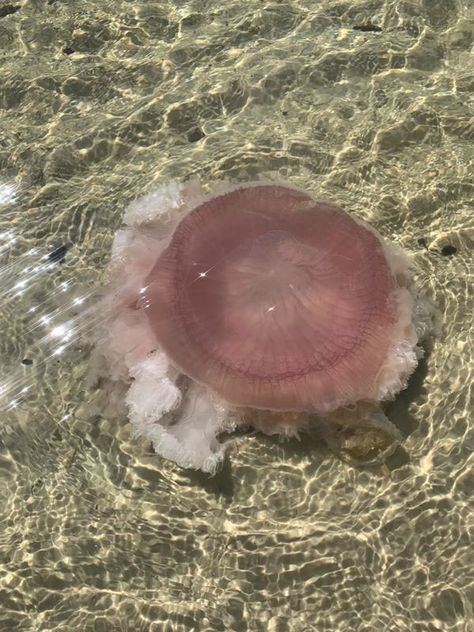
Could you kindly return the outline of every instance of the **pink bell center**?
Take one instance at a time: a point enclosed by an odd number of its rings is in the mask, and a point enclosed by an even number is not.
[[[335,206],[315,202],[305,194],[280,186],[253,186],[214,198],[195,209],[178,226],[168,247],[158,259],[147,280],[147,315],[158,341],[173,363],[182,371],[233,404],[280,410],[325,410],[347,402],[370,397],[391,343],[390,335],[397,317],[392,295],[396,285],[378,237]]]

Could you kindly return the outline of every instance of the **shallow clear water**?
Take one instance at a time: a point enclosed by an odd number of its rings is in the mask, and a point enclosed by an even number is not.
[[[472,630],[474,594],[472,428],[472,286],[474,229],[473,140],[474,12],[471,0],[229,1],[12,0],[0,3],[0,106],[0,412],[0,629],[7,631],[213,631],[424,632]],[[245,437],[233,452],[228,467],[216,478],[183,471],[153,455],[147,444],[132,437],[126,421],[92,415],[86,381],[88,357],[78,338],[76,314],[82,300],[104,281],[111,240],[128,201],[170,179],[186,179],[193,174],[205,179],[280,177],[330,199],[373,224],[384,235],[403,246],[413,259],[419,285],[439,308],[442,331],[406,392],[391,407],[390,414],[406,437],[404,447],[382,468],[354,469],[334,457],[316,440],[283,443],[257,436]]]

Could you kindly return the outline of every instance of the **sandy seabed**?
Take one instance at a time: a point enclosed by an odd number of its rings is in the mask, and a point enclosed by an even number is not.
[[[0,628],[14,631],[220,631],[423,632],[468,631],[472,618],[472,337],[473,184],[472,76],[473,10],[469,0],[240,2],[18,1],[0,5],[0,161],[1,393]],[[353,469],[333,456],[316,438],[303,442],[244,437],[232,454],[232,464],[215,479],[183,471],[153,455],[147,443],[132,438],[129,425],[98,413],[92,421],[86,385],[89,357],[81,345],[77,313],[104,282],[113,238],[129,202],[166,182],[190,178],[252,180],[259,176],[280,178],[327,198],[374,226],[385,237],[401,246],[412,260],[418,285],[439,307],[442,330],[405,394],[392,404],[388,413],[404,435],[403,451],[395,453],[384,469]]]

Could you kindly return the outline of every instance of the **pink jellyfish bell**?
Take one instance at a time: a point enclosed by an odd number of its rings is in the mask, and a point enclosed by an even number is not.
[[[245,421],[267,432],[295,433],[308,422],[308,416],[330,419],[334,411],[363,402],[378,402],[391,397],[404,387],[419,358],[415,308],[405,256],[368,227],[329,203],[315,201],[304,192],[276,184],[257,183],[236,187],[220,184],[207,196],[196,182],[185,185],[173,184],[132,204],[125,217],[126,226],[116,237],[113,256],[112,286],[106,299],[110,311],[106,331],[97,344],[98,355],[115,379],[130,383],[126,398],[131,420],[140,433],[151,439],[157,452],[181,465],[213,472],[224,456],[224,446],[216,437]]]

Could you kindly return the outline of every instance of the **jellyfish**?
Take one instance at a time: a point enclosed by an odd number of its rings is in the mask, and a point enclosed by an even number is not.
[[[414,288],[407,258],[400,248],[384,240],[374,229],[328,201],[318,201],[307,193],[286,184],[263,181],[242,184],[216,183],[206,190],[197,179],[184,183],[172,182],[130,204],[113,242],[109,282],[101,303],[102,322],[95,339],[94,366],[97,375],[120,387],[134,432],[150,440],[156,453],[184,467],[215,473],[223,461],[233,433],[243,426],[271,435],[296,436],[315,425],[323,429],[330,441],[341,440],[341,428],[353,438],[361,432],[367,436],[380,432],[394,441],[401,438],[379,405],[404,389],[422,354],[420,342],[429,326],[427,314]]]

